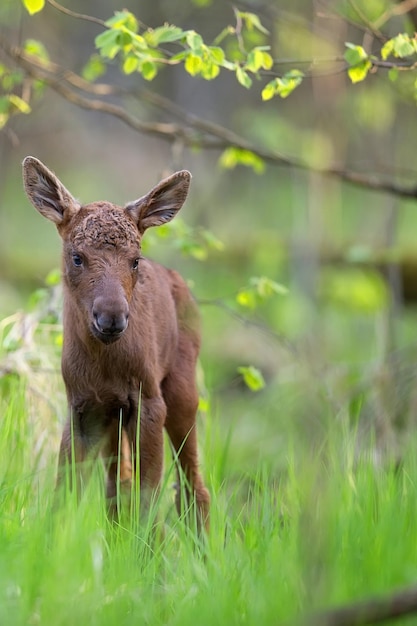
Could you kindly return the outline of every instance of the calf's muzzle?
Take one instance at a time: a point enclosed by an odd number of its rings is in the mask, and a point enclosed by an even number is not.
[[[126,329],[128,325],[129,311],[128,303],[125,297],[115,299],[99,296],[94,299],[92,314],[93,312],[93,324],[92,328],[94,336],[104,343],[111,343],[119,339]]]

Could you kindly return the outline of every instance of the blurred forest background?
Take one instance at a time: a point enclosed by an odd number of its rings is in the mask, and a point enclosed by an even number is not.
[[[321,438],[330,421],[359,427],[362,441],[371,433],[376,451],[399,451],[417,416],[416,358],[417,316],[417,209],[415,199],[397,191],[412,189],[417,185],[415,150],[417,143],[415,71],[392,72],[394,62],[374,66],[365,80],[352,85],[344,58],[346,41],[363,47],[368,53],[379,52],[384,41],[400,33],[414,34],[417,2],[393,2],[389,0],[322,1],[192,0],[125,0],[121,6],[116,0],[71,0],[67,8],[105,20],[125,7],[147,26],[156,27],[168,22],[198,32],[209,43],[228,25],[236,25],[236,9],[256,13],[269,34],[253,30],[252,45],[270,44],[276,76],[297,67],[307,75],[290,97],[261,100],[262,74],[248,90],[225,70],[212,82],[188,75],[181,65],[166,68],[150,83],[137,74],[122,75],[115,60],[98,82],[120,86],[137,94],[122,101],[127,111],[144,122],[179,123],[192,129],[196,118],[220,126],[274,157],[235,167],[220,155],[235,142],[227,136],[212,149],[190,147],[178,136],[169,140],[137,131],[110,114],[80,108],[50,87],[33,103],[30,115],[14,114],[0,132],[0,313],[3,318],[28,308],[29,295],[43,286],[46,274],[59,266],[60,243],[56,231],[30,207],[21,184],[21,163],[26,154],[40,158],[82,202],[105,199],[122,204],[142,195],[163,176],[182,167],[193,173],[192,191],[180,217],[191,227],[208,229],[224,246],[213,245],[207,256],[196,248],[183,255],[175,238],[150,236],[149,256],[179,270],[190,282],[201,305],[204,327],[202,363],[213,408],[227,429],[239,425],[232,437],[240,443],[241,465],[269,451],[272,464],[281,465],[279,452],[287,445],[286,435],[296,427],[308,443]],[[94,39],[104,29],[96,23],[66,15],[48,3],[39,14],[30,17],[19,1],[3,0],[0,7],[0,63],[20,65],[5,52],[8,45],[21,46],[27,38],[43,41],[52,61],[79,74],[94,51]],[[256,277],[267,277],[288,288],[288,294],[275,294],[256,305],[236,298]],[[240,365],[253,365],[263,373],[267,387],[255,394],[244,386],[237,370]],[[66,408],[60,395],[52,407],[62,415]],[[43,390],[51,399],[51,381],[48,377]],[[332,177],[319,171],[338,170]],[[21,97],[24,84],[16,89]]]

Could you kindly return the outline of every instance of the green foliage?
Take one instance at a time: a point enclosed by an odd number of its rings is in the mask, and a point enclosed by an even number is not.
[[[24,6],[31,16],[39,12],[43,9],[45,4],[45,0],[22,0]]]
[[[405,58],[416,54],[417,50],[417,42],[414,37],[412,38],[408,35],[404,33],[400,33],[395,37],[387,41],[383,46],[381,50],[381,57],[384,61],[391,55],[397,58]]]
[[[120,56],[122,72],[126,74],[140,73],[145,80],[153,80],[162,67],[182,63],[186,72],[193,76],[200,76],[206,80],[213,80],[219,75],[221,68],[234,72],[239,83],[248,89],[253,81],[248,74],[249,71],[256,74],[260,69],[270,69],[274,61],[268,52],[269,46],[254,46],[244,53],[241,61],[234,61],[227,59],[225,50],[218,45],[207,45],[200,34],[192,30],[184,30],[174,25],[166,24],[155,29],[143,28],[133,14],[126,10],[118,12],[105,23],[108,29],[96,37],[95,43],[101,57],[110,60]],[[264,34],[268,32],[254,13],[237,12],[238,18],[242,21],[247,32],[257,30]],[[234,27],[227,27],[214,42],[219,42],[225,38],[236,34]],[[173,44],[173,50],[169,49],[169,44]]]
[[[0,130],[5,126],[11,116],[17,113],[29,114],[31,110],[29,103],[13,91],[21,87],[24,77],[23,73],[19,70],[12,70],[3,64],[0,64],[0,85],[4,94],[0,96]]]
[[[302,82],[304,75],[302,71],[295,69],[286,73],[280,78],[276,78],[271,81],[263,88],[261,96],[264,101],[269,100],[278,94],[282,98],[288,97]]]
[[[263,173],[265,166],[264,162],[258,155],[248,150],[234,147],[226,148],[219,159],[219,162],[222,167],[226,169],[234,169],[237,165],[241,165],[252,168],[255,173],[259,174]]]
[[[265,387],[265,381],[263,376],[259,369],[258,369],[253,366],[240,366],[237,370],[239,374],[241,374],[246,385],[251,391],[255,392],[259,391]]]
[[[323,273],[322,284],[322,294],[336,305],[358,313],[370,314],[374,314],[385,309],[389,302],[389,292],[386,284],[380,274],[375,271],[362,269],[353,267],[349,267],[344,269],[329,269]]]
[[[82,70],[82,77],[89,82],[93,82],[105,74],[107,67],[100,55],[96,54],[92,54]]]
[[[267,300],[274,296],[281,295],[279,296],[285,295],[289,292],[286,287],[265,276],[253,277],[251,278],[247,287],[240,289],[236,297],[237,303],[244,308],[255,309]]]
[[[146,253],[154,244],[157,240],[162,239],[168,241],[185,256],[193,258],[199,261],[205,261],[211,252],[221,252],[224,248],[223,243],[210,231],[201,227],[193,228],[181,219],[177,217],[176,219],[155,229],[151,232],[147,233],[147,236],[143,243],[143,248]]]
[[[348,71],[348,75],[352,82],[355,83],[363,81],[372,67],[372,63],[371,59],[362,46],[351,44],[353,43],[346,43],[347,50],[343,56],[349,65]]]

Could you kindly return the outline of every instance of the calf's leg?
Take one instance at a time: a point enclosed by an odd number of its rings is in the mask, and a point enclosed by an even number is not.
[[[196,415],[198,404],[198,394],[195,381],[195,365],[190,359],[182,358],[178,365],[174,367],[163,383],[163,392],[167,407],[166,429],[175,451],[178,456],[179,462],[186,479],[185,491],[186,503],[182,502],[182,495],[180,485],[177,492],[176,503],[179,514],[184,510],[188,510],[190,503],[190,498],[194,497],[197,510],[197,523],[200,530],[203,526],[208,532],[209,528],[209,514],[210,498],[209,493],[205,486],[199,470],[196,424]],[[179,360],[181,357],[181,351],[179,351]]]

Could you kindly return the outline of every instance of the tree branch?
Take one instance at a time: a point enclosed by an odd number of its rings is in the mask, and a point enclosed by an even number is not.
[[[0,37],[0,48],[23,69],[31,78],[43,81],[52,89],[68,101],[83,109],[102,112],[117,118],[138,132],[158,137],[171,143],[180,140],[186,147],[221,151],[227,148],[232,147],[252,152],[268,163],[281,166],[316,172],[328,176],[333,176],[358,187],[381,192],[405,198],[417,199],[417,187],[404,187],[377,177],[336,167],[320,168],[298,158],[291,157],[263,147],[244,138],[232,131],[222,126],[190,114],[162,97],[149,91],[134,93],[105,84],[91,84],[71,71],[63,70],[56,64],[49,62],[43,62],[25,52],[20,48],[12,45],[4,38]],[[128,96],[133,96],[153,104],[178,118],[182,123],[145,122],[127,111],[123,105],[114,104],[102,99],[106,96]]]
[[[305,624],[305,626],[363,626],[373,624],[379,624],[391,620],[417,613],[417,587],[410,587],[410,588],[379,598],[370,599],[328,611],[309,616],[304,619],[297,620],[297,624]]]

